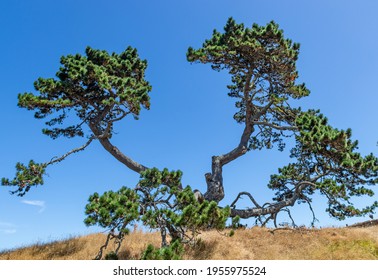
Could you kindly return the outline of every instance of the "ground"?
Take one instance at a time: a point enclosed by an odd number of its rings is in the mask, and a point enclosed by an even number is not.
[[[202,232],[199,236],[197,243],[194,247],[187,247],[183,259],[193,260],[202,259],[209,259],[284,260],[337,260],[341,259],[354,260],[365,259],[378,260],[378,221],[374,220],[342,228],[332,228],[314,229],[302,228],[294,229],[288,228],[274,229],[255,227],[247,229],[240,228],[236,230],[234,235],[230,237],[227,230],[223,232],[211,231]],[[58,260],[62,259],[71,260],[89,260],[94,258],[99,248],[105,242],[105,235],[100,233],[85,236],[73,237],[58,241],[43,244],[41,243],[26,247],[0,252],[0,260],[31,260],[39,259]],[[124,241],[120,254],[120,259],[139,259],[141,251],[150,243],[159,246],[159,233],[146,233],[136,228]]]

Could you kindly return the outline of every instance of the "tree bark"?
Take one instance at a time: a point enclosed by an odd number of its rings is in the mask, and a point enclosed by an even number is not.
[[[224,197],[223,174],[223,166],[228,163],[243,155],[247,152],[248,142],[251,135],[253,131],[252,127],[246,125],[242,136],[239,145],[233,150],[226,154],[219,156],[212,156],[212,173],[206,173],[205,175],[207,186],[207,191],[204,195],[206,200],[220,202]]]
[[[149,168],[133,160],[124,154],[115,146],[110,142],[108,137],[102,135],[101,131],[97,128],[95,124],[89,124],[89,126],[92,131],[99,141],[104,148],[119,161],[135,172],[140,173],[145,170]]]
[[[239,216],[240,218],[245,219],[253,217],[265,216],[266,215],[279,213],[282,208],[289,206],[293,206],[294,204],[297,199],[297,197],[293,198],[283,201],[272,204],[266,207],[258,207],[243,209],[231,209],[231,217]]]
[[[253,89],[252,72],[249,72],[246,77],[246,81],[243,92],[246,109],[245,127],[238,146],[234,149],[228,153],[220,156],[212,156],[212,173],[206,173],[205,175],[207,186],[207,190],[204,196],[206,200],[220,202],[224,197],[223,174],[222,176],[223,166],[228,163],[245,154],[248,150],[248,142],[252,133],[254,132],[252,121],[252,102],[251,98],[249,94],[251,89],[251,82]]]
[[[295,188],[292,193],[291,197],[285,200],[274,203],[269,203],[262,206],[256,203],[252,195],[246,192],[240,193],[236,200],[231,204],[231,206],[235,205],[241,194],[248,195],[253,202],[256,206],[256,207],[244,209],[239,209],[231,208],[231,217],[239,216],[239,217],[244,219],[252,217],[258,217],[268,215],[274,215],[280,212],[284,208],[288,206],[293,206],[300,196],[301,196],[303,189],[309,186],[315,186],[315,182],[318,178],[318,177],[308,181],[303,181],[297,184]]]

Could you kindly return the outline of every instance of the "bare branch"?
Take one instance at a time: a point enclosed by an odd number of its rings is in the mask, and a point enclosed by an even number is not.
[[[107,238],[105,244],[101,246],[98,253],[94,259],[97,260],[101,260],[104,248],[105,249],[106,249],[109,243],[109,242],[112,238],[114,234],[113,235],[114,230],[112,230],[108,233]]]
[[[304,199],[308,205],[310,210],[312,214],[313,219],[312,220],[311,225],[314,226],[315,222],[319,220],[317,219],[314,211],[311,204],[310,200],[308,198],[304,198]]]
[[[259,125],[266,126],[273,128],[277,130],[288,130],[292,131],[297,130],[297,127],[293,126],[282,126],[267,122],[263,121],[253,121],[254,126],[255,125]]]
[[[53,158],[47,163],[44,165],[46,166],[60,162],[64,160],[65,158],[74,153],[76,153],[83,150],[88,146],[89,146],[91,142],[96,138],[92,135],[86,143],[82,146],[78,148],[76,148],[68,152],[60,157],[55,157]]]
[[[234,207],[237,202],[241,197],[243,195],[245,195],[249,197],[253,204],[257,207],[261,207],[256,201],[250,193],[246,192],[240,192],[235,200],[231,203],[230,207]]]
[[[284,208],[288,206],[293,206],[298,199],[302,195],[302,191],[305,187],[310,186],[315,186],[314,182],[308,181],[302,181],[295,186],[295,190],[293,190],[293,194],[290,198],[274,203],[265,203],[262,207],[258,207],[243,209],[239,209],[231,208],[231,217],[239,216],[239,217],[244,219],[252,217],[258,217],[275,214],[279,212]]]

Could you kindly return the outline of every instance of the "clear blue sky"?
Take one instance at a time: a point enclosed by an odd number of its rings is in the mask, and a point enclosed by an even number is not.
[[[117,126],[113,141],[126,154],[147,166],[182,170],[184,174],[183,183],[205,191],[204,174],[210,171],[211,156],[228,152],[238,143],[242,128],[232,118],[235,111],[234,102],[227,95],[226,85],[231,81],[227,73],[213,72],[208,65],[188,64],[185,56],[188,46],[199,47],[205,39],[209,38],[214,28],[221,30],[230,16],[250,27],[255,22],[262,25],[272,20],[276,21],[285,32],[286,36],[302,44],[298,66],[301,81],[306,82],[312,94],[300,104],[305,108],[319,108],[329,119],[331,125],[340,128],[352,128],[353,138],[359,140],[361,154],[378,153],[377,105],[378,101],[376,82],[378,75],[378,2],[374,0],[347,1],[335,0],[304,1],[204,0],[179,1],[75,0],[50,1],[44,0],[1,0],[0,5],[1,44],[0,49],[1,114],[0,177],[14,177],[16,161],[27,163],[30,159],[43,162],[83,144],[83,139],[59,139],[54,141],[41,134],[42,122],[33,118],[33,113],[17,107],[17,93],[33,91],[33,82],[39,77],[53,77],[58,69],[60,55],[83,53],[86,46],[119,53],[129,45],[137,48],[141,57],[147,59],[149,64],[146,77],[153,86],[150,111],[142,111],[140,120],[127,119]],[[101,230],[97,228],[86,228],[83,222],[85,205],[89,195],[96,191],[100,193],[110,189],[116,190],[123,185],[134,187],[139,176],[126,168],[95,143],[85,151],[70,157],[62,163],[49,168],[44,186],[33,189],[23,198],[10,195],[5,187],[0,187],[0,250],[29,244],[38,241],[47,241]],[[248,190],[261,202],[270,201],[271,194],[265,187],[271,174],[288,161],[287,153],[269,152],[252,152],[226,166],[224,172],[226,198],[221,204],[230,203],[239,191]],[[342,225],[362,220],[354,219],[339,222],[329,218],[325,212],[325,199],[319,196],[313,204],[319,221],[318,226]],[[299,224],[310,224],[311,216],[306,205],[298,205],[293,214]]]

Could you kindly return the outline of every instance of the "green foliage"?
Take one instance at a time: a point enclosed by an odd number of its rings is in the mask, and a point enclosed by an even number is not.
[[[149,227],[158,229],[162,227],[166,228],[173,239],[177,238],[182,239],[185,237],[187,229],[191,229],[193,234],[199,229],[210,227],[219,229],[223,229],[226,221],[229,215],[230,209],[226,207],[222,209],[218,207],[216,202],[203,201],[202,204],[196,200],[193,192],[189,186],[181,190],[181,171],[173,172],[169,172],[165,168],[162,172],[155,168],[142,172],[142,177],[136,189],[141,195],[143,216],[142,219],[143,223]]]
[[[299,198],[299,202],[311,202],[310,196],[317,190],[328,199],[328,206],[327,210],[331,216],[341,220],[347,217],[362,216],[374,212],[374,208],[378,207],[378,202],[373,202],[373,204],[364,208],[360,209],[354,206],[350,199],[351,197],[366,195],[372,197],[375,193],[370,189],[366,187],[378,184],[378,159],[371,154],[365,157],[356,152],[358,142],[351,140],[351,130],[339,130],[328,125],[327,119],[317,111],[313,110],[302,114],[296,121],[299,132],[296,136],[296,145],[291,151],[291,157],[298,161],[279,169],[279,175],[272,175],[269,185],[271,189],[278,190],[276,194],[276,200],[280,201],[284,200],[293,195],[291,187],[295,187],[295,192],[300,193]]]
[[[150,105],[150,99],[148,94],[151,90],[151,86],[144,78],[147,62],[139,58],[136,49],[129,47],[119,54],[98,50],[87,47],[84,55],[79,54],[63,56],[61,60],[61,66],[55,78],[40,78],[34,83],[34,87],[38,94],[30,93],[18,94],[18,106],[26,109],[35,111],[35,118],[42,119],[49,117],[51,118],[45,122],[46,126],[42,132],[54,139],[61,136],[71,138],[77,136],[85,136],[83,125],[88,126],[93,134],[87,135],[89,140],[84,146],[78,149],[74,149],[65,155],[46,163],[36,164],[31,160],[28,167],[18,162],[16,168],[16,177],[12,180],[2,178],[2,185],[9,186],[18,186],[17,190],[12,192],[22,196],[33,186],[42,185],[46,166],[61,161],[66,157],[71,154],[84,149],[94,139],[108,139],[112,137],[114,123],[131,114],[137,119],[142,107],[149,109]],[[64,122],[68,117],[72,117],[72,110],[75,114],[77,123],[70,121],[71,125],[65,126]]]
[[[232,218],[232,224],[234,225],[239,223],[240,219],[240,217],[238,216],[236,216]]]
[[[89,197],[89,202],[86,206],[85,213],[87,217],[84,221],[87,226],[96,225],[113,230],[117,230],[121,232],[128,233],[127,228],[128,225],[132,225],[139,217],[139,204],[140,202],[139,197],[135,191],[126,187],[122,187],[119,191],[115,192],[111,191],[106,192],[101,196],[97,193],[95,193]]]
[[[214,228],[221,230],[225,228],[225,224],[230,214],[230,207],[222,208],[218,207],[216,202],[203,201],[201,203],[196,200],[192,190],[188,186],[182,190],[181,183],[182,171],[169,171],[166,169],[160,171],[156,168],[151,168],[141,173],[141,179],[134,189],[123,187],[117,192],[109,191],[100,196],[99,194],[95,193],[89,197],[89,202],[86,207],[86,216],[85,223],[87,226],[98,225],[109,230],[113,237],[115,232],[129,233],[127,227],[141,221],[147,228],[160,231],[162,238],[162,248],[158,249],[152,248],[151,246],[146,249],[144,256],[151,259],[167,259],[178,258],[180,255],[181,248],[178,244],[188,243],[194,240],[201,229]],[[168,235],[171,240],[168,245]],[[123,234],[119,237],[123,238]]]
[[[276,191],[277,211],[283,207],[292,205],[296,202],[310,204],[312,195],[317,191],[328,199],[328,211],[331,216],[340,219],[372,213],[377,206],[378,202],[361,209],[354,206],[350,199],[354,196],[373,196],[374,192],[368,187],[378,183],[378,160],[373,154],[363,157],[356,152],[358,141],[351,141],[351,130],[339,130],[329,126],[326,118],[316,110],[302,112],[301,108],[292,108],[289,104],[290,99],[298,99],[309,95],[309,91],[304,84],[295,84],[298,77],[296,66],[300,45],[284,37],[284,33],[274,21],[264,26],[253,24],[251,28],[247,28],[242,24],[237,24],[231,17],[224,28],[224,32],[214,31],[211,38],[205,41],[200,49],[189,48],[187,54],[188,61],[210,64],[215,71],[227,70],[231,76],[232,84],[228,86],[229,96],[237,99],[235,105],[238,110],[234,117],[237,122],[246,124],[243,137],[249,136],[248,150],[271,148],[276,144],[279,150],[284,150],[286,137],[295,136],[296,145],[291,151],[291,155],[296,161],[280,169],[277,175],[272,175],[268,187]],[[283,131],[292,131],[289,134]]]
[[[10,192],[13,194],[17,194],[19,196],[24,196],[26,192],[28,192],[32,186],[43,185],[43,176],[45,173],[46,164],[42,164],[36,163],[32,160],[30,160],[28,166],[18,162],[16,165],[16,175],[14,179],[10,180],[6,178],[2,178],[1,184],[4,186],[18,186],[18,189]]]
[[[109,240],[116,239],[117,250],[106,255],[105,259],[116,259],[121,243],[130,230],[130,226],[141,223],[149,229],[160,231],[162,240],[160,249],[149,245],[142,255],[142,259],[178,259],[182,257],[184,244],[193,243],[200,231],[208,228],[223,229],[233,210],[261,220],[259,215],[275,220],[278,212],[295,203],[311,203],[313,193],[318,192],[327,198],[329,215],[340,220],[350,217],[373,213],[378,206],[378,202],[363,208],[355,207],[351,201],[354,196],[373,196],[374,192],[369,187],[378,184],[378,159],[373,154],[363,157],[357,152],[358,142],[351,140],[351,130],[338,130],[329,125],[327,119],[317,110],[304,111],[290,106],[290,101],[308,96],[310,92],[305,85],[297,82],[299,76],[296,66],[300,45],[284,37],[284,33],[273,20],[265,26],[254,24],[249,29],[229,18],[223,32],[214,31],[211,37],[199,49],[189,48],[187,54],[188,61],[209,64],[216,71],[227,70],[231,76],[228,95],[236,99],[234,119],[245,126],[239,145],[229,153],[213,158],[212,173],[207,176],[208,190],[204,197],[210,200],[197,200],[190,186],[183,188],[181,182],[182,172],[147,168],[131,160],[110,143],[113,132],[113,125],[130,114],[137,120],[142,108],[150,109],[150,84],[145,80],[146,60],[140,59],[136,49],[128,47],[121,54],[111,53],[86,47],[85,54],[68,55],[61,58],[61,66],[55,78],[39,78],[33,85],[38,94],[26,93],[17,95],[19,107],[35,111],[35,118],[48,119],[42,132],[54,139],[62,136],[70,138],[88,136],[88,141],[85,145],[47,163],[36,163],[31,160],[27,166],[17,162],[15,179],[2,178],[1,185],[19,188],[12,192],[22,196],[33,186],[42,185],[46,166],[61,161],[71,154],[84,149],[95,139],[99,140],[106,150],[128,167],[141,174],[140,180],[134,189],[123,187],[119,190],[90,195],[85,211],[85,225],[90,226],[97,225],[110,231],[106,243],[101,247],[98,257],[102,258],[102,249],[107,247]],[[266,203],[261,206],[249,195],[255,207],[243,210],[218,207],[217,202],[224,198],[222,167],[250,150],[271,149],[276,145],[282,152],[287,137],[294,137],[295,145],[291,150],[292,162],[278,170],[278,174],[272,175],[268,187],[275,191],[274,203]],[[239,225],[239,215],[232,218],[232,227]],[[76,116],[77,122],[64,123],[72,115]],[[88,125],[92,134],[86,135],[83,125]]]
[[[119,54],[114,53],[110,54],[102,50],[97,50],[87,47],[83,56],[79,54],[63,56],[60,61],[62,66],[56,74],[56,78],[39,78],[34,84],[35,89],[39,94],[28,93],[18,94],[18,106],[36,111],[35,117],[39,119],[52,116],[50,120],[46,122],[47,128],[43,129],[43,133],[55,139],[60,136],[72,137],[79,136],[84,136],[83,123],[89,124],[91,122],[100,126],[103,132],[108,129],[107,133],[111,134],[112,123],[121,119],[130,113],[136,118],[138,117],[142,106],[149,109],[150,105],[148,94],[151,90],[151,85],[143,78],[148,62],[139,58],[136,49],[129,47],[123,52]],[[64,120],[68,117],[71,110],[75,111],[76,115],[80,120],[78,124],[65,127],[62,127]]]
[[[227,22],[223,33],[214,30],[212,37],[204,42],[201,49],[188,48],[187,57],[189,62],[209,63],[214,70],[227,70],[231,75],[232,84],[228,86],[229,96],[237,99],[235,105],[238,110],[233,117],[239,123],[244,123],[251,127],[254,123],[259,125],[259,132],[250,136],[248,149],[253,150],[266,148],[271,149],[276,143],[279,150],[283,150],[285,146],[283,132],[273,128],[286,125],[292,126],[295,121],[296,116],[300,113],[300,109],[291,108],[287,102],[290,98],[298,99],[309,95],[309,91],[304,84],[297,84],[296,81],[299,76],[296,65],[299,53],[299,44],[285,38],[283,32],[276,23],[272,21],[265,26],[254,24],[251,28],[247,28],[242,24],[238,24],[231,17]]]
[[[141,259],[144,260],[178,260],[182,259],[182,256],[184,252],[184,248],[182,243],[178,240],[176,240],[167,246],[160,248],[155,248],[153,245],[149,244],[146,249],[142,253]]]
[[[111,252],[107,254],[106,253],[105,260],[117,260],[119,259],[117,254],[115,252]]]
[[[277,102],[286,95],[296,98],[307,96],[309,93],[304,84],[295,85],[295,80],[298,76],[296,69],[295,63],[298,58],[299,50],[299,43],[294,43],[289,39],[285,39],[283,32],[276,23],[272,21],[265,26],[260,26],[255,24],[250,28],[245,28],[243,24],[238,24],[230,17],[224,29],[224,34],[214,30],[212,39],[206,40],[201,49],[196,50],[190,47],[187,53],[187,57],[188,61],[193,62],[210,63],[214,70],[218,70],[227,69],[232,76],[233,85],[229,86],[230,91],[229,95],[233,97],[239,97],[245,90],[246,72],[263,79],[269,83],[271,94],[275,97]],[[263,103],[263,98],[259,100]]]

